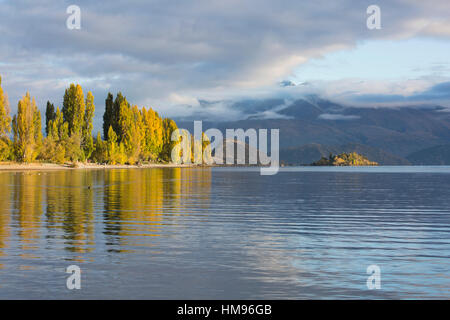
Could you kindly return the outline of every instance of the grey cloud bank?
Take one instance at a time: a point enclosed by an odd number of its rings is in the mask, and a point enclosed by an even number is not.
[[[101,117],[107,92],[121,91],[135,104],[157,108],[163,114],[188,116],[205,110],[198,100],[224,101],[254,97],[283,96],[288,97],[312,92],[326,94],[326,84],[279,87],[279,83],[289,78],[294,68],[310,59],[335,50],[354,47],[359,41],[402,38],[421,36],[445,38],[450,37],[450,25],[448,21],[450,6],[447,1],[432,1],[432,5],[426,5],[421,1],[376,1],[382,10],[383,29],[376,32],[366,29],[366,9],[372,1],[295,1],[267,1],[263,0],[241,1],[139,1],[135,0],[99,2],[81,0],[76,3],[82,10],[81,30],[69,30],[64,26],[67,18],[66,9],[73,2],[42,0],[0,1],[0,70],[14,110],[18,99],[28,90],[35,95],[42,111],[47,98],[60,106],[64,89],[72,82],[78,82],[87,90],[93,91],[97,108],[97,118]],[[448,99],[448,85],[443,84],[417,95],[414,99]],[[227,103],[216,103],[214,113],[227,115]],[[377,98],[356,90],[357,101],[364,102]],[[378,95],[380,99],[396,100],[402,97]],[[238,117],[238,113],[229,116]]]
[[[359,95],[352,99],[356,102],[386,104],[419,103],[440,103],[449,107],[448,102],[450,99],[450,82],[444,82],[433,86],[421,92],[417,92],[409,96],[399,95],[368,94]]]

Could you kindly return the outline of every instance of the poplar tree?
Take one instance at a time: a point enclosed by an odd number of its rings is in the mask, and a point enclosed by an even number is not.
[[[63,103],[63,108],[62,110],[64,121],[68,123],[69,132],[69,136],[77,135],[81,136],[83,126],[85,111],[85,104],[84,97],[82,89],[80,85],[71,84],[69,88],[65,90],[65,93]]]
[[[45,117],[46,115],[46,122],[45,120],[46,126],[45,130],[46,132],[47,137],[49,133],[49,125],[50,121],[52,121],[56,118],[56,114],[54,105],[48,101],[47,102]]]
[[[118,149],[117,142],[117,136],[112,127],[111,125],[108,131],[107,150],[107,159],[109,163],[113,165],[116,164],[117,158]]]
[[[113,106],[113,120],[111,124],[112,127],[117,136],[118,142],[122,142],[123,134],[124,130],[123,126],[124,124],[123,119],[121,119],[121,112],[123,117],[126,113],[123,111],[130,108],[130,105],[127,100],[120,91],[116,96]]]
[[[177,142],[171,141],[171,139],[172,133],[178,128],[174,120],[167,118],[163,120],[163,146],[162,151],[160,155],[160,158],[166,161],[170,161],[171,159],[171,152],[176,143]]]
[[[61,111],[57,107],[55,114],[54,119],[49,121],[48,126],[48,133],[46,138],[44,142],[43,153],[43,158],[52,162],[59,163],[64,163],[66,159],[66,145],[69,139],[68,134],[68,123],[63,121],[63,117]]]
[[[30,162],[36,159],[42,142],[41,123],[41,116],[34,99],[31,99],[30,94],[27,92],[25,96],[18,102],[18,111],[13,120],[14,142],[14,146],[17,158],[19,161]]]
[[[87,95],[86,102],[86,107],[84,117],[83,127],[82,134],[82,140],[83,150],[85,155],[85,159],[88,159],[91,155],[94,149],[93,136],[92,138],[93,123],[93,119],[95,111],[94,98],[90,90]]]
[[[93,160],[97,163],[101,163],[102,164],[106,162],[107,162],[107,147],[106,143],[102,140],[100,132],[97,132],[97,137],[95,141],[95,149],[92,155]]]
[[[2,89],[1,84],[1,75],[0,77],[0,161],[6,160],[10,157],[11,151],[11,142],[8,136],[11,129],[11,121],[8,98],[6,92]]]
[[[105,111],[103,117],[103,135],[105,140],[109,139],[108,138],[108,133],[109,127],[113,125],[114,113],[113,109],[114,107],[114,99],[113,94],[109,93],[105,101]]]
[[[9,102],[5,91],[2,89],[1,84],[2,80],[0,75],[0,137],[6,135],[10,132],[11,128],[11,119],[9,114],[10,110],[9,109]]]
[[[85,102],[82,87],[78,84],[71,84],[69,88],[65,90],[62,110],[64,122],[67,122],[69,138],[65,143],[66,155],[70,160],[75,162],[81,160],[85,160],[85,154],[82,147],[83,137],[83,131],[85,115]]]
[[[130,164],[134,164],[138,162],[140,158],[141,150],[141,143],[144,137],[144,133],[142,119],[141,114],[137,106],[133,106],[133,108],[130,108],[125,99],[120,106],[119,124],[120,130],[118,136],[118,142],[124,144],[124,150],[127,156],[127,160]],[[119,136],[121,138],[119,141]]]
[[[163,145],[163,122],[158,113],[154,111],[151,108],[147,111],[144,107],[142,111],[142,116],[144,128],[143,142],[142,145],[143,153],[143,157],[147,160],[156,160],[162,151]]]
[[[109,92],[107,98],[105,101],[105,112],[103,116],[103,131],[105,140],[107,141],[109,137],[108,135],[110,126],[116,134],[119,142],[123,141],[122,140],[122,131],[120,116],[121,110],[125,105],[130,109],[130,105],[122,94],[123,93],[119,92],[113,101],[113,95]]]
[[[68,140],[69,136],[69,132],[68,123],[64,122],[62,113],[58,107],[55,114],[55,118],[51,123],[51,129],[49,132],[50,136],[51,135],[57,140],[62,143],[66,142]]]
[[[42,125],[41,113],[40,112],[37,108],[34,99],[34,97],[32,103],[34,105],[33,110],[34,108],[33,119],[34,136],[35,146],[35,153],[36,157],[41,153],[43,144]]]

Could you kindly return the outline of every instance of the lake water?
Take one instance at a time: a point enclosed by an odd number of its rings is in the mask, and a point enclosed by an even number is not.
[[[376,167],[370,168],[284,168],[275,176],[261,176],[256,169],[240,168],[184,168],[26,172],[0,172],[0,298],[61,299],[121,298],[154,299],[201,299],[416,298],[450,299],[450,167]],[[81,290],[69,290],[66,286],[66,267],[77,264],[81,269]],[[380,268],[381,289],[369,290],[366,284],[368,276],[366,270],[369,265],[376,265]]]

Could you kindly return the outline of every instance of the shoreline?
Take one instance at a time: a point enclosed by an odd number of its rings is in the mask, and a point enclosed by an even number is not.
[[[182,168],[203,167],[207,167],[204,165],[201,166],[193,164],[169,164],[171,163],[163,164],[154,164],[132,165],[108,165],[85,163],[78,163],[74,165],[70,164],[37,163],[31,163],[27,164],[19,163],[10,163],[6,162],[4,163],[0,163],[0,172],[5,171],[34,171],[57,170],[69,170],[92,169],[134,169],[157,168]]]
[[[137,165],[112,165],[106,164],[106,165],[91,163],[80,163],[72,164],[68,163],[64,164],[42,163],[31,163],[27,164],[23,163],[7,162],[0,162],[0,172],[23,171],[46,171],[69,170],[78,170],[85,169],[89,170],[112,169],[139,169],[162,168],[210,168],[214,167],[219,168],[223,167],[226,168],[240,168],[244,167],[251,168],[261,168],[261,166],[235,165],[223,165],[218,164],[210,165],[184,164],[162,163],[157,163]],[[426,167],[449,167],[445,165],[411,165],[407,166],[403,165],[383,166],[323,166],[301,165],[284,165],[279,167],[282,169],[287,169],[299,167],[307,169],[308,168],[312,169],[317,168],[361,168],[361,167],[365,168],[370,167],[374,168],[393,167],[419,167],[417,168]]]

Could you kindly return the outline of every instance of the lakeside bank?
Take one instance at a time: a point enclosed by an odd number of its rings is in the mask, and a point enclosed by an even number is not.
[[[68,170],[91,169],[127,169],[150,168],[180,168],[197,167],[200,165],[190,164],[173,164],[169,163],[165,164],[153,164],[131,165],[113,165],[105,164],[107,165],[88,163],[64,164],[42,163],[0,163],[0,172],[5,171],[35,171],[58,170]]]

